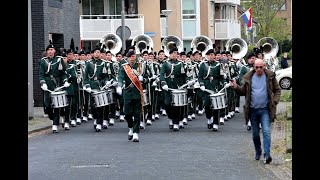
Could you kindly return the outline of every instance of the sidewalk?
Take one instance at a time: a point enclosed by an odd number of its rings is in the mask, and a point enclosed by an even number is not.
[[[50,118],[45,118],[44,115],[43,107],[34,107],[34,116],[32,120],[28,120],[28,134],[29,134],[43,130],[50,128],[51,128],[52,122],[48,119]]]

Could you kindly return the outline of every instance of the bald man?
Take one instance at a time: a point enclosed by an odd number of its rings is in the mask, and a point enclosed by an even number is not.
[[[254,70],[251,70],[243,76],[241,88],[234,80],[230,80],[230,87],[234,88],[238,94],[245,97],[245,105],[244,114],[246,120],[250,119],[251,122],[253,142],[255,147],[255,160],[259,160],[262,154],[259,123],[261,123],[263,137],[264,159],[264,163],[269,164],[272,160],[270,153],[271,139],[271,124],[276,118],[276,108],[280,98],[281,90],[278,82],[275,77],[275,73],[265,68],[265,62],[261,59],[256,59],[253,65]]]

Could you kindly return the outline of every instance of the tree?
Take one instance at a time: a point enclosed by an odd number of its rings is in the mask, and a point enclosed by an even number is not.
[[[259,39],[263,37],[272,37],[278,41],[278,40],[282,40],[287,39],[291,32],[287,24],[284,19],[281,18],[276,16],[278,12],[279,12],[286,1],[287,0],[254,0],[250,1],[246,1],[241,4],[243,6],[247,9],[250,7],[252,7],[253,20],[256,24],[258,28],[257,34],[257,38]]]

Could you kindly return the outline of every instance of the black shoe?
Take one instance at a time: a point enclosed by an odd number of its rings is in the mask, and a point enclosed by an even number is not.
[[[169,125],[169,129],[173,129],[173,125]]]
[[[134,135],[128,135],[128,140],[132,140],[133,136]]]
[[[207,124],[207,128],[210,129],[214,128],[213,127],[213,124]]]
[[[264,163],[266,164],[270,164],[272,161],[272,157],[270,156],[266,157],[265,158]]]
[[[255,160],[260,160],[261,156],[261,153],[256,153],[255,158]]]

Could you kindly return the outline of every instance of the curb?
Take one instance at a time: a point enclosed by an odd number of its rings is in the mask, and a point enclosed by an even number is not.
[[[50,125],[40,128],[29,131],[28,130],[28,135],[38,132],[43,130],[47,130],[47,129],[51,128],[51,125]]]

